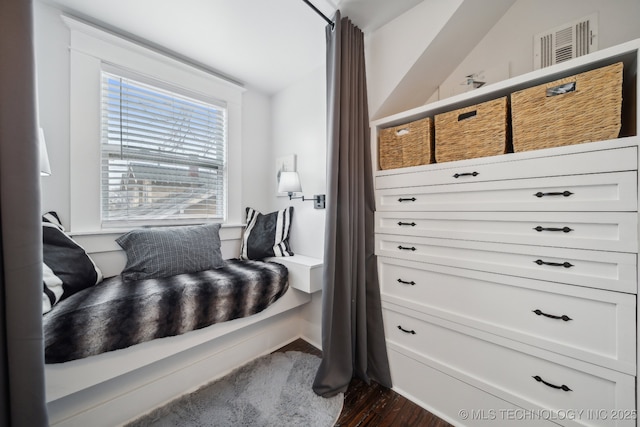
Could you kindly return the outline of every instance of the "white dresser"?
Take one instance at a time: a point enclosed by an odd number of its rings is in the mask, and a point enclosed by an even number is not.
[[[373,152],[376,157],[378,130],[503,96],[521,89],[623,60],[624,66],[623,138],[483,158],[381,171],[374,157],[376,200],[376,242],[387,344],[394,390],[455,425],[589,425],[622,426],[637,425],[638,321],[638,201],[637,70],[639,41],[634,41],[371,123]]]

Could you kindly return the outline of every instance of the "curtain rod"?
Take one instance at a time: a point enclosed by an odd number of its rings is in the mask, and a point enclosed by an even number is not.
[[[301,0],[305,3],[311,8],[327,22],[333,29],[334,25],[333,21],[326,16],[308,0]]]

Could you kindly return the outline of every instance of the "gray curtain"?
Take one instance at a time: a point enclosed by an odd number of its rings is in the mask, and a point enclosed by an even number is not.
[[[40,176],[36,117],[32,0],[0,0],[0,394],[0,426],[48,426],[44,387],[44,364],[42,318],[42,238],[40,214]]]
[[[325,238],[322,332],[323,357],[313,385],[314,392],[322,396],[329,397],[346,390],[352,378],[357,376],[368,383],[372,380],[391,388],[382,317],[376,259],[374,252],[374,218],[375,202],[373,188],[369,123],[367,99],[363,33],[338,11],[334,19],[335,27],[326,27],[327,47],[327,126],[328,148],[327,167],[328,181]]]

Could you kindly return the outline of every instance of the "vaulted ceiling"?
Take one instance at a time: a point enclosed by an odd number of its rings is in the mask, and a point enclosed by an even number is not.
[[[325,63],[326,49],[325,33],[326,21],[302,0],[39,0],[72,15],[199,64],[254,90],[273,95],[321,67]],[[386,45],[387,52],[376,47],[378,60],[368,61],[368,77],[383,76],[369,86],[371,118],[377,118],[423,104],[501,17],[515,0],[310,0],[324,15],[331,18],[338,9],[364,31],[366,43]],[[378,42],[390,35],[391,42]]]
[[[217,71],[252,88],[271,94],[280,90],[321,66],[325,60],[325,21],[301,0],[107,0],[39,0],[60,8],[67,13],[176,53]],[[339,8],[343,16],[348,16],[366,33],[373,31],[424,0],[310,0],[320,11],[331,18]]]

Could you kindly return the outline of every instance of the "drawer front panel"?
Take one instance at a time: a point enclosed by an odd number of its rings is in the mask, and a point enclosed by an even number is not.
[[[400,171],[396,174],[386,174],[377,176],[375,182],[377,189],[398,188],[416,186],[421,186],[467,182],[483,182],[499,180],[509,180],[527,178],[552,177],[562,175],[569,175],[588,174],[637,170],[637,147],[625,147],[622,148],[535,158],[507,161],[503,161],[508,158],[514,158],[518,156],[500,156],[498,161],[494,159],[476,159],[472,161],[454,162],[439,164],[429,165],[429,170],[409,173]]]
[[[636,276],[636,254],[609,252],[493,243],[382,234],[376,234],[376,255],[381,256],[437,264],[535,279],[630,293],[637,293]]]
[[[530,403],[528,407],[539,407],[556,410],[596,408],[609,411],[635,408],[635,377],[591,365],[583,365],[590,369],[585,370],[555,362],[537,355],[496,344],[441,325],[422,320],[384,308],[383,313],[387,339],[390,343],[414,351],[425,358],[459,373],[462,378],[472,378],[478,381],[490,392],[497,392],[497,396],[509,401],[508,396]],[[575,420],[590,425],[635,425],[633,420],[618,424],[608,420]]]
[[[383,300],[408,307],[415,310],[531,344],[586,361],[634,375],[636,371],[635,295],[557,284],[435,265],[383,258],[379,258],[380,285]]]
[[[418,186],[380,190],[376,192],[377,210],[382,211],[633,211],[637,210],[637,172],[628,172],[529,179],[443,185]]]
[[[441,238],[549,246],[572,248],[630,252],[637,252],[637,214],[629,212],[612,212],[596,213],[572,212],[511,212],[507,213],[497,212],[376,212],[376,232],[380,233]]]
[[[494,396],[418,361],[404,352],[389,347],[388,354],[391,375],[395,391],[420,405],[439,417],[456,426],[471,426],[500,427],[504,426],[523,427],[557,426],[557,424],[538,419],[522,419],[521,415],[523,410],[519,407]],[[457,397],[452,400],[451,396]]]

